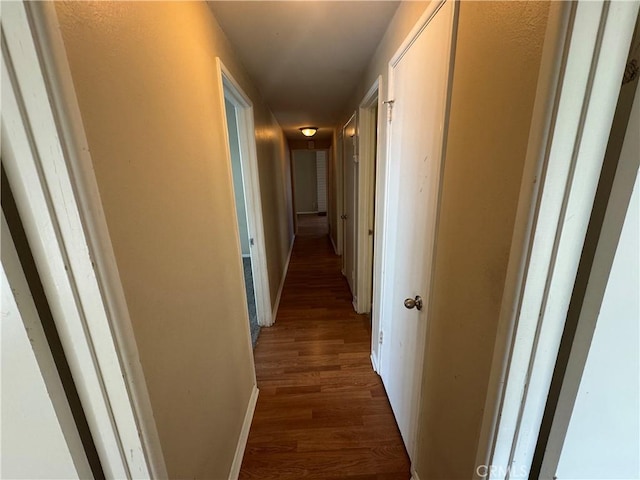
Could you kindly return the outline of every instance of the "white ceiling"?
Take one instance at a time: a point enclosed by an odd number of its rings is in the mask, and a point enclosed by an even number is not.
[[[321,128],[315,138],[327,138],[345,110],[346,104],[357,85],[365,68],[373,54],[399,4],[395,1],[208,1],[210,7],[244,65],[289,138],[304,138],[298,130],[302,126],[313,125]]]

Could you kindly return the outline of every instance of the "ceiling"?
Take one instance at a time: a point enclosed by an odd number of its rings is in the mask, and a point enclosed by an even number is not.
[[[333,127],[339,122],[349,100],[399,4],[395,1],[209,1],[208,4],[245,67],[257,85],[288,138],[295,139],[304,138],[298,129],[303,126],[312,125],[320,128],[315,138],[329,138]]]

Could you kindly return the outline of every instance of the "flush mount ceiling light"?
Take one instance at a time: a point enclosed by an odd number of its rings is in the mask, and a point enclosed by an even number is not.
[[[307,137],[311,137],[315,135],[318,129],[317,127],[303,127],[299,129],[302,133],[304,135]]]

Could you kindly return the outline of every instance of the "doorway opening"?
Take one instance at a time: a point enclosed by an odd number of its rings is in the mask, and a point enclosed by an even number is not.
[[[242,255],[243,271],[245,286],[251,339],[254,349],[260,332],[260,326],[258,322],[257,313],[253,268],[251,260],[251,244],[254,240],[250,238],[247,219],[247,204],[245,194],[245,186],[243,176],[241,153],[240,149],[236,107],[227,96],[225,90],[225,109],[230,150],[236,213]]]
[[[12,472],[22,476],[25,472],[36,477],[58,472],[60,476],[77,475],[99,479],[106,477],[63,345],[38,271],[6,173],[2,167],[1,177],[2,235],[2,291],[3,317],[2,328],[3,350],[2,367],[12,364],[11,373],[3,378],[3,407],[11,412],[3,422],[3,435],[10,448],[3,448],[3,473]],[[31,450],[35,453],[27,464],[21,461],[21,451]],[[26,379],[34,383],[27,389]]]
[[[379,104],[380,100],[379,91],[381,79],[379,77],[372,85],[360,104],[358,115],[359,143],[359,167],[358,208],[359,216],[357,228],[357,256],[358,272],[357,299],[356,312],[369,314],[373,325],[374,309],[374,289],[379,289],[379,282],[375,283],[380,276],[374,274],[374,263],[376,242],[376,236],[381,234],[375,230],[376,223],[377,171],[380,123],[379,112],[382,111]]]
[[[353,299],[354,310],[358,311],[357,287],[358,277],[357,261],[358,251],[358,226],[360,214],[358,210],[359,184],[358,147],[358,122],[357,115],[355,112],[342,129],[342,181],[343,197],[341,216],[343,226],[342,251],[342,273],[346,277]]]
[[[253,109],[251,102],[225,68],[223,64],[218,60],[222,84],[225,118],[227,128],[228,156],[231,167],[239,239],[245,287],[249,328],[252,346],[255,347],[261,326],[269,326],[273,323],[267,271],[261,201],[254,133]]]
[[[294,203],[296,218],[296,235],[302,235],[317,234],[328,235],[329,229],[327,212],[328,208],[328,163],[329,153],[327,149],[317,150],[292,150],[292,179]]]

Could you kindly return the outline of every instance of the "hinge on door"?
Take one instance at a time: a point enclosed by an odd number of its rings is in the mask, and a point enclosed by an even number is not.
[[[254,243],[254,238],[250,238],[249,240],[250,246],[254,246],[255,242]]]
[[[392,119],[392,116],[393,106],[395,102],[395,100],[390,100],[386,101],[383,101],[383,103],[387,105],[387,119],[388,123],[391,123]]]
[[[379,344],[382,344],[383,342],[383,331],[380,331],[379,334]]]
[[[354,153],[353,158],[354,163],[358,163],[359,159],[357,154],[355,154]]]

